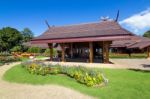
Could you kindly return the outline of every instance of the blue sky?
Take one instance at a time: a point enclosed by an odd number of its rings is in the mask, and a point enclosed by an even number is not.
[[[75,24],[91,22],[99,22],[101,16],[108,16],[111,18],[115,18],[116,16],[117,11],[119,8],[120,12],[119,23],[124,27],[133,32],[139,35],[140,35],[145,31],[150,28],[150,0],[5,0],[1,0],[0,5],[0,28],[8,26],[16,28],[21,31],[22,29],[26,27],[30,28],[34,33],[35,35],[39,35],[43,33],[47,28],[45,24],[45,19],[48,20],[49,24],[52,25],[59,26],[64,25]],[[142,22],[141,26],[139,24]]]

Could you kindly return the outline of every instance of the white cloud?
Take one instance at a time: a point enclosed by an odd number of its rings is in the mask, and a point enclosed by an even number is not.
[[[137,33],[138,32],[143,30],[147,28],[150,28],[150,8],[146,10],[132,16],[128,18],[123,20],[124,21],[120,21],[120,24],[125,25],[130,28],[135,32]]]

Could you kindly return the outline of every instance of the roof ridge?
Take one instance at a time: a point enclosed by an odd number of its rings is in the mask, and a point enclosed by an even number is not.
[[[104,23],[108,22],[112,22],[116,23],[119,23],[114,21],[114,20],[109,20],[107,21],[94,22],[89,22],[81,23],[77,24],[79,23],[75,24],[71,24],[59,26],[51,27],[52,28],[58,28],[62,27],[75,26],[82,25],[95,24],[100,24],[106,22]],[[118,24],[118,25],[119,25],[120,24]],[[49,29],[48,28],[48,30],[49,30]]]
[[[101,29],[103,30],[99,29],[95,29],[94,31],[98,31],[98,30],[105,31],[111,29],[109,28],[105,29]],[[77,33],[88,32],[92,31],[94,30],[83,30]],[[114,28],[116,29],[113,28],[112,30],[120,30],[120,28]],[[67,34],[68,32],[63,32],[63,34]],[[52,34],[57,34],[55,33],[49,33]],[[57,33],[58,35],[62,33]],[[70,32],[69,33],[74,33],[72,32],[74,31]],[[46,35],[50,35],[48,34],[43,34]]]

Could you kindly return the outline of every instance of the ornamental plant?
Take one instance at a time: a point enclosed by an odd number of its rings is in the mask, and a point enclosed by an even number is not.
[[[37,47],[30,47],[28,50],[29,53],[40,53],[41,52],[41,48]]]
[[[20,61],[20,58],[18,58],[14,56],[0,56],[0,61],[1,65],[7,63],[13,62]]]
[[[8,52],[6,51],[4,52],[0,52],[0,56],[10,56],[12,55]]]
[[[33,74],[42,75],[47,75],[51,74],[52,75],[63,74],[75,79],[78,82],[86,85],[91,87],[94,86],[101,86],[102,84],[106,84],[105,79],[106,81],[106,77],[104,77],[104,75],[100,72],[102,71],[86,68],[87,67],[77,66],[70,67],[66,66],[61,66],[57,64],[58,65],[46,64],[45,64],[41,61],[29,61],[22,63],[22,67],[27,69],[29,72],[29,73]]]

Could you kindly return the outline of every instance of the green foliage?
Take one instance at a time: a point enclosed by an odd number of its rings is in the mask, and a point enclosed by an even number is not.
[[[47,65],[42,63],[43,62],[37,61],[32,61],[34,62],[29,61],[27,62],[22,63],[22,67],[26,68],[31,74],[45,75],[52,74],[64,74],[69,76],[73,78],[80,83],[84,84],[88,86],[98,86],[104,82],[104,79],[100,71],[97,71],[89,69],[86,68],[81,66],[77,67],[70,67],[55,65],[50,65],[52,64]]]
[[[19,58],[12,56],[11,55],[9,52],[0,52],[0,66],[5,65],[3,64],[8,63],[17,61],[21,60]]]
[[[5,51],[4,52],[0,52],[0,56],[10,56],[11,54],[9,52]]]
[[[50,54],[50,50],[51,49],[47,48],[44,53],[44,56],[49,56]]]
[[[0,62],[3,63],[8,63],[13,62],[20,61],[20,59],[16,57],[12,56],[0,56]]]
[[[29,53],[40,53],[41,52],[41,48],[37,47],[30,47],[28,50]]]
[[[2,28],[0,31],[0,44],[1,48],[0,46],[0,51],[10,51],[11,48],[15,46],[20,45],[22,41],[22,36],[20,32],[16,29],[9,27],[4,27],[6,28]]]
[[[59,69],[56,65],[55,67],[50,65],[46,65],[42,63],[44,62],[37,61],[31,62],[32,61],[28,61],[23,63],[22,62],[22,67],[24,67],[32,74],[46,75],[49,74],[58,74],[59,73]]]
[[[44,56],[50,56],[50,50],[51,49],[47,48],[44,53]],[[53,49],[53,56],[56,56],[57,55],[57,51],[54,47]]]
[[[23,42],[27,42],[31,40],[33,37],[33,32],[28,28],[24,28],[23,32],[22,30]]]
[[[150,30],[149,30],[142,35],[145,37],[146,37],[150,38]]]
[[[19,59],[15,57],[11,56],[12,55],[8,52],[6,51],[4,52],[0,52],[0,66],[4,65],[5,63],[16,62],[14,61],[19,61]]]
[[[67,75],[69,75],[69,76],[74,78],[79,82],[84,84],[88,86],[96,86],[101,84],[104,80],[104,77],[103,79],[102,75],[100,71],[96,71],[91,69],[84,68],[86,67],[78,66],[80,67],[66,67],[68,68],[67,71],[65,70]],[[63,70],[65,69],[62,69],[63,74],[65,72]],[[63,66],[62,68],[64,68]]]
[[[20,46],[14,46],[11,50],[11,52],[22,52],[22,47]]]
[[[33,37],[33,34],[31,30],[28,28],[26,28],[21,32],[14,28],[9,27],[5,27],[1,29],[0,30],[0,51],[10,51],[10,49],[13,51],[19,50],[24,51],[28,50],[27,49],[26,47],[21,44],[24,42],[30,41]],[[19,45],[21,48],[21,49],[18,47]]]
[[[22,45],[21,48],[22,48],[22,52],[27,52],[29,48],[30,47],[24,46],[26,45]]]

